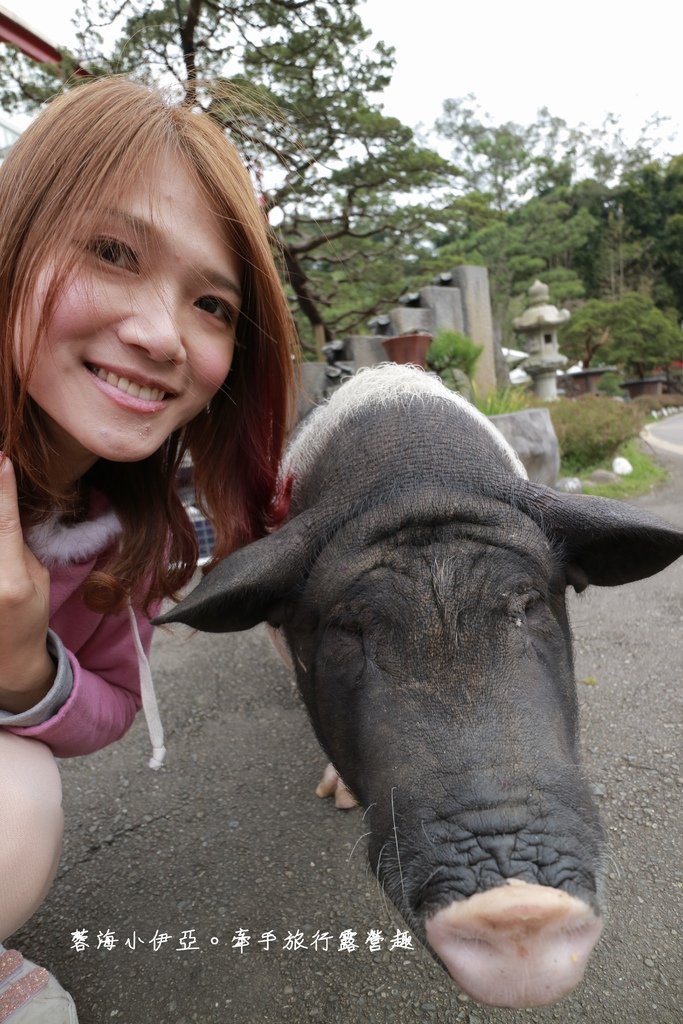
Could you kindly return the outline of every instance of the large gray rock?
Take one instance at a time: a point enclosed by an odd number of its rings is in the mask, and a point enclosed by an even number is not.
[[[590,478],[593,483],[604,484],[611,484],[618,483],[620,480],[619,476],[615,473],[609,470],[600,469],[593,471]]]
[[[530,480],[552,486],[558,478],[560,463],[559,446],[549,413],[548,408],[534,408],[518,412],[491,416],[490,420],[503,435],[516,452],[525,466]]]

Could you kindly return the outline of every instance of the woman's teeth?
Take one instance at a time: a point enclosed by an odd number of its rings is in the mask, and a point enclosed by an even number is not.
[[[92,372],[99,378],[121,391],[134,397],[149,401],[159,401],[163,399],[166,393],[162,390],[139,385],[125,378],[106,371],[100,368],[92,367]]]

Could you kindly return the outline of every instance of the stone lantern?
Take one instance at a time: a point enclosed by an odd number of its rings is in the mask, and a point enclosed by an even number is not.
[[[523,346],[529,355],[522,367],[532,379],[535,394],[542,400],[552,400],[557,398],[557,371],[565,366],[568,359],[558,351],[557,328],[567,322],[571,314],[567,309],[559,310],[549,302],[549,287],[537,279],[528,291],[529,298],[527,307],[523,314],[513,321],[514,330],[524,336]]]

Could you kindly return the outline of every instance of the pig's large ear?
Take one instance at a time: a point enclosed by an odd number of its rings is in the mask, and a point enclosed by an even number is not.
[[[683,554],[683,532],[664,520],[620,501],[584,495],[559,493],[541,485],[524,482],[515,498],[514,504],[536,521],[549,538],[560,540],[565,550],[570,570],[570,579],[579,589],[588,584],[611,586],[630,582],[655,574]]]
[[[155,624],[181,622],[206,632],[227,632],[247,629],[267,619],[270,613],[305,577],[315,546],[315,516],[311,510],[294,518],[276,532],[239,549],[223,560],[173,609],[153,620]]]

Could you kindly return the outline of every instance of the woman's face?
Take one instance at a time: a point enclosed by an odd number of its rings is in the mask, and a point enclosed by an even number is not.
[[[36,341],[40,346],[28,391],[47,416],[55,458],[54,482],[73,483],[100,457],[119,462],[139,461],[156,451],[171,433],[194,418],[223,384],[231,364],[235,341],[235,326],[240,306],[241,261],[229,249],[221,225],[211,213],[197,185],[180,163],[169,158],[159,173],[142,182],[122,205],[111,210],[88,241],[86,258],[60,291],[43,339],[36,338],[39,315],[55,268],[45,268],[35,289],[30,320],[16,344],[16,358],[21,372]]]

